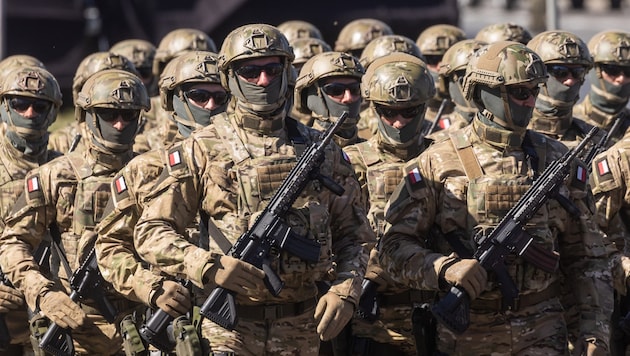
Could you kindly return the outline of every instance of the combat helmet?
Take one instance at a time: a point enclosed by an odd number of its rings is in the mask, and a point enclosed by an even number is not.
[[[157,47],[155,57],[153,63],[153,75],[159,78],[166,64],[175,57],[185,52],[194,50],[203,51],[217,52],[217,47],[214,41],[204,32],[196,29],[188,28],[179,28],[168,33],[162,38]]]
[[[438,83],[437,87],[443,97],[449,97],[449,81],[452,79],[461,83],[467,66],[471,58],[475,52],[486,44],[474,39],[465,39],[454,44],[445,52],[438,68]]]
[[[13,70],[17,67],[28,67],[26,66],[45,68],[44,64],[40,60],[35,57],[28,55],[21,54],[19,55],[12,55],[5,58],[0,61],[0,78],[4,78],[9,72]]]
[[[370,107],[378,113],[377,106],[382,105],[392,108],[405,109],[414,107],[418,109],[412,121],[400,130],[383,123],[381,119],[378,120],[378,133],[382,142],[398,148],[418,143],[424,119],[426,104],[435,94],[435,86],[431,75],[428,70],[424,61],[417,57],[406,53],[399,52],[378,58],[370,65],[362,79],[361,85],[364,98],[370,102]]]
[[[515,41],[526,45],[532,38],[531,34],[524,26],[509,22],[504,23],[499,23],[486,26],[477,32],[475,39],[490,44],[500,41]]]
[[[153,75],[152,68],[156,53],[156,47],[151,42],[140,39],[129,39],[118,42],[110,48],[110,52],[124,56],[130,60],[134,65],[145,85],[152,96],[157,94],[157,77]]]
[[[630,67],[630,33],[619,30],[609,30],[600,32],[593,36],[588,43],[588,47],[593,58],[594,64],[594,70],[589,73],[589,77],[591,88],[589,95],[593,106],[609,114],[617,113],[625,107],[630,97],[630,84],[624,82],[620,85],[605,80],[602,73],[603,71],[612,76],[618,76],[624,68],[623,73],[627,73]],[[628,78],[627,74],[623,77]]]
[[[72,85],[73,101],[76,102],[78,94],[84,84],[90,76],[97,72],[107,69],[119,69],[124,70],[139,76],[139,74],[131,61],[125,56],[109,52],[96,52],[85,57],[78,66],[74,76]]]
[[[407,37],[399,35],[383,35],[383,36],[376,38],[369,43],[367,45],[363,50],[361,55],[359,61],[366,70],[368,69],[370,64],[376,59],[390,54],[396,52],[407,53],[419,58],[426,62],[426,59],[425,59],[416,43],[411,39]]]
[[[347,52],[353,54],[358,58],[361,54],[361,52],[369,42],[378,37],[385,35],[392,35],[394,33],[390,26],[384,22],[380,20],[368,18],[363,18],[352,21],[344,26],[339,33],[335,43],[334,50],[340,52]]]
[[[306,38],[314,38],[318,39],[323,40],[323,37],[319,29],[314,25],[306,21],[298,20],[290,20],[282,23],[277,26],[278,30],[280,30],[291,44],[296,40]]]
[[[421,52],[425,56],[428,65],[437,65],[448,48],[457,42],[466,39],[466,33],[459,27],[447,24],[438,24],[429,27],[422,31],[417,38],[416,42]]]
[[[331,46],[323,40],[315,38],[299,38],[292,41],[292,46],[295,58],[292,62],[294,66],[298,71],[307,60],[320,53],[333,51],[332,50]]]
[[[613,64],[625,66],[630,66],[630,33],[624,31],[610,30],[606,31],[600,32],[591,38],[588,43],[588,48],[595,64]]]
[[[577,64],[585,67],[589,70],[593,65],[593,61],[589,50],[585,42],[576,35],[567,31],[552,30],[540,33],[532,38],[526,45],[539,55],[545,64]]]

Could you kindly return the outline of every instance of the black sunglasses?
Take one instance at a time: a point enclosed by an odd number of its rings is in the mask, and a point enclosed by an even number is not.
[[[541,89],[538,87],[533,88],[521,87],[508,87],[507,90],[508,94],[514,98],[523,101],[529,99],[530,96],[536,97]]]
[[[547,68],[549,74],[560,80],[564,80],[568,78],[569,74],[571,74],[573,78],[579,79],[583,79],[586,72],[586,68],[582,67],[569,67],[562,65],[548,65]]]
[[[601,70],[613,77],[617,77],[623,73],[625,77],[630,77],[630,66],[623,66],[608,64],[600,64],[600,66]]]
[[[323,85],[322,89],[324,93],[332,97],[336,97],[343,96],[346,90],[348,90],[352,96],[357,96],[361,94],[360,83],[357,82],[346,84],[338,83],[330,83]]]
[[[284,65],[281,63],[270,63],[262,66],[256,65],[246,65],[235,69],[235,72],[240,76],[247,79],[254,79],[259,77],[262,71],[263,71],[269,76],[275,77],[281,74],[284,69]]]
[[[419,114],[423,112],[425,108],[424,104],[421,105],[399,109],[395,108],[387,107],[380,105],[375,105],[375,108],[378,114],[383,117],[392,119],[399,115],[407,119],[416,117]]]
[[[120,116],[124,122],[131,122],[139,119],[140,112],[139,110],[119,109],[99,108],[95,108],[93,112],[96,116],[104,121],[109,122],[113,122]]]
[[[9,100],[9,104],[12,109],[22,112],[26,111],[30,107],[32,107],[34,111],[40,114],[46,113],[52,107],[52,102],[46,100],[38,99],[23,97],[11,97]]]
[[[193,101],[200,104],[204,104],[208,102],[213,97],[215,105],[223,105],[227,101],[228,95],[225,91],[217,91],[211,92],[207,90],[201,89],[192,89],[185,92],[186,97],[187,97]]]

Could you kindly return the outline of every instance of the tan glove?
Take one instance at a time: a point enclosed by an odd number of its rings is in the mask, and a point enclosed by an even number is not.
[[[18,290],[14,288],[1,284],[0,285],[0,314],[4,314],[11,310],[15,310],[24,304],[24,297],[22,293]]]
[[[153,304],[175,318],[187,313],[191,307],[191,297],[188,289],[176,282],[168,280],[164,280],[159,288],[153,296]]]
[[[331,292],[328,292],[320,298],[317,305],[314,316],[319,322],[317,328],[317,332],[323,342],[331,339],[338,335],[352,317],[354,313],[354,306],[351,302],[343,300],[337,295]]]
[[[53,322],[63,328],[68,328],[75,329],[78,327],[83,325],[86,315],[77,303],[73,302],[68,295],[63,292],[57,291],[49,291],[39,298],[39,306],[43,314]]]
[[[206,277],[209,282],[213,282],[224,288],[240,294],[248,294],[248,290],[255,290],[259,287],[264,288],[264,281],[265,273],[261,270],[250,264],[239,260],[230,256],[222,255],[206,273]]]
[[[608,355],[608,351],[603,347],[597,345],[597,344],[583,340],[581,340],[576,343],[576,346],[572,354],[575,356],[603,356]]]
[[[476,259],[462,259],[452,264],[447,264],[445,269],[443,272],[444,278],[449,284],[464,288],[472,301],[484,290],[487,283],[487,272],[479,263]]]

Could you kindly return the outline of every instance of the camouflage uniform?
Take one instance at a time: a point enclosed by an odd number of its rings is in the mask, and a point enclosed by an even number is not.
[[[65,268],[58,268],[60,274],[51,279],[40,273],[33,260],[31,251],[40,244],[52,222],[57,225],[60,233],[60,246],[73,271],[79,267],[94,244],[94,228],[101,218],[110,194],[109,185],[113,176],[132,156],[131,148],[141,110],[149,108],[149,100],[144,86],[138,77],[125,71],[109,69],[97,73],[88,79],[78,95],[77,104],[81,109],[77,111],[90,129],[89,136],[85,138],[86,148],[83,152],[75,151],[29,172],[23,183],[25,190],[15,206],[9,218],[1,240],[0,261],[17,288],[23,292],[30,308],[36,311],[42,298],[48,291],[60,288],[69,293],[69,276]],[[120,354],[122,342],[117,323],[109,324],[91,300],[83,300],[81,306],[87,316],[87,320],[82,327],[71,330],[76,349],[79,354]],[[92,109],[105,107],[121,110],[131,110],[136,119],[127,125],[127,130],[119,131],[120,139],[111,140],[112,133],[104,127],[104,119]],[[106,286],[104,292],[119,313],[117,321],[136,306]]]
[[[375,116],[381,119],[375,108],[376,104],[395,109],[404,109],[418,106],[422,108],[410,123],[397,131],[386,123],[380,122],[378,132],[368,141],[345,147],[344,150],[350,158],[367,202],[368,219],[378,238],[383,235],[385,227],[384,212],[385,204],[403,176],[402,166],[410,159],[417,156],[427,145],[422,136],[425,103],[435,94],[433,81],[423,61],[417,57],[404,53],[395,53],[375,60],[368,69],[362,80],[362,86],[367,100],[370,104],[369,109],[375,111]],[[414,338],[411,332],[411,316],[414,303],[423,303],[422,292],[409,290],[406,286],[395,283],[381,268],[378,262],[376,248],[371,253],[365,278],[379,284],[379,305],[380,315],[374,323],[369,323],[355,316],[351,324],[351,332],[354,337],[353,353],[369,351],[375,353],[377,344],[385,344],[380,352],[387,354],[395,353],[411,355],[416,355]],[[361,345],[359,338],[369,339],[369,345]],[[429,291],[427,295],[434,294]]]
[[[224,84],[236,99],[236,111],[215,116],[211,125],[194,133],[187,139],[169,149],[168,177],[158,184],[148,199],[135,231],[135,244],[141,257],[170,275],[186,278],[198,287],[212,289],[214,282],[203,278],[221,256],[198,247],[185,236],[185,229],[193,220],[198,209],[208,214],[231,243],[247,230],[287,174],[303,144],[290,142],[300,136],[305,145],[317,139],[319,132],[308,128],[289,118],[285,121],[288,79],[292,54],[286,40],[277,29],[269,25],[255,24],[238,28],[228,35],[220,52],[219,66]],[[320,169],[322,174],[331,176],[346,189],[340,198],[315,183],[311,182],[285,218],[295,231],[321,243],[319,263],[308,263],[284,251],[272,258],[272,267],[285,283],[280,296],[274,297],[262,285],[249,296],[236,295],[238,322],[234,331],[229,331],[204,318],[202,332],[209,340],[213,352],[232,352],[248,355],[295,353],[316,356],[319,346],[313,310],[318,292],[315,281],[332,281],[330,292],[353,304],[358,300],[361,282],[367,258],[366,249],[374,237],[368,226],[360,200],[359,188],[351,166],[344,160],[340,149],[332,144],[326,151],[326,159]],[[234,74],[233,60],[280,57],[284,69],[272,79],[280,88],[274,100],[252,98],[242,77]],[[255,47],[249,52],[244,52],[244,44]]]
[[[450,283],[466,283],[453,277],[449,270],[462,265],[477,247],[479,235],[492,229],[530,186],[536,175],[568,149],[561,143],[526,129],[534,104],[531,90],[525,105],[518,105],[510,92],[514,85],[530,88],[545,81],[547,72],[540,58],[531,50],[518,42],[497,42],[476,52],[469,64],[464,81],[464,93],[483,109],[469,126],[453,132],[450,139],[432,145],[405,167],[406,176],[393,194],[386,208],[386,219],[390,224],[383,238],[379,256],[382,266],[397,281],[414,288],[447,291]],[[523,354],[548,354],[565,355],[567,351],[567,330],[564,322],[558,282],[566,276],[572,285],[581,287],[575,291],[580,313],[579,338],[590,348],[607,351],[612,288],[610,272],[606,264],[610,249],[604,235],[590,224],[592,217],[585,202],[586,178],[574,171],[558,192],[580,207],[580,218],[570,216],[556,200],[549,200],[524,227],[539,247],[559,252],[561,272],[548,273],[520,257],[508,255],[506,263],[507,271],[519,291],[519,299],[507,311],[501,306],[501,293],[494,274],[490,273],[480,281],[478,297],[470,303],[470,326],[461,336],[438,324],[438,349],[452,355],[487,354],[500,355]],[[457,241],[452,247],[448,240]]]
[[[58,152],[50,151],[46,149],[47,132],[43,136],[36,134],[40,128],[45,131],[54,121],[61,103],[61,93],[57,82],[51,73],[40,67],[34,67],[10,61],[2,61],[2,68],[7,70],[7,74],[2,79],[0,86],[0,98],[2,105],[0,112],[2,119],[2,137],[0,144],[0,233],[4,230],[6,219],[24,188],[23,179],[29,171],[59,156]],[[49,103],[48,112],[39,113],[45,117],[41,121],[39,127],[26,126],[15,119],[15,115],[20,115],[8,104],[13,96],[24,98],[41,100]],[[11,335],[11,344],[22,344],[24,348],[32,350],[29,338],[28,317],[26,306],[22,305],[19,309],[11,311],[3,316]],[[21,137],[25,139],[24,143],[19,142]],[[39,120],[34,117],[29,120]]]
[[[310,58],[303,66],[298,76],[295,88],[294,109],[302,114],[311,116],[305,124],[319,130],[324,130],[328,127],[344,112],[348,113],[347,119],[338,129],[334,136],[334,141],[342,148],[348,145],[363,141],[358,135],[357,123],[359,118],[359,113],[361,102],[361,97],[359,93],[356,100],[351,102],[341,102],[333,99],[331,95],[325,92],[321,80],[335,78],[351,78],[357,80],[355,85],[359,85],[364,70],[356,58],[346,53],[332,51],[318,54]],[[348,93],[345,88],[341,96],[345,98]]]

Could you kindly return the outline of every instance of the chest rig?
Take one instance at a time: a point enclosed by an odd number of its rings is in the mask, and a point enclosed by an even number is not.
[[[371,146],[366,144],[361,144],[354,146],[358,149],[361,158],[366,167],[366,178],[370,204],[368,216],[371,226],[379,239],[384,233],[386,223],[384,215],[385,206],[388,200],[400,182],[403,178],[403,166],[405,162],[393,156],[387,157]]]
[[[221,229],[228,232],[232,241],[245,232],[269,201],[296,163],[296,157],[300,156],[310,142],[300,132],[295,121],[289,118],[285,120],[291,146],[278,150],[282,153],[254,157],[241,137],[235,134],[229,116],[224,114],[215,117],[213,123],[222,139],[233,162],[227,173],[234,183],[237,211],[225,215],[217,225],[221,225]],[[320,255],[320,264],[327,264],[332,254],[329,224],[328,201],[322,201],[320,193],[325,189],[317,180],[308,183],[302,194],[295,202],[284,218],[287,224],[293,228],[296,233],[319,242],[321,246]],[[304,274],[308,270],[321,270],[314,264],[310,264],[282,250],[272,265],[282,275],[286,283],[290,284],[291,279],[285,275]],[[333,171],[325,162],[320,169],[320,173],[331,176]]]

